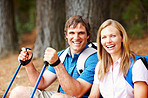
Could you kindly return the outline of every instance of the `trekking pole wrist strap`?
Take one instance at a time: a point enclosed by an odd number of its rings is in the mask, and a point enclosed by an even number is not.
[[[33,57],[33,52],[32,55],[30,59],[25,61],[20,60],[20,64],[24,66],[30,63]],[[26,51],[29,50],[31,50],[31,48],[27,47],[26,46]],[[28,57],[29,55],[29,53],[27,52]]]
[[[33,57],[33,53],[31,57],[29,60],[24,61],[20,60],[21,65],[25,66],[26,65],[30,63]]]
[[[55,67],[56,66],[61,62],[59,58],[58,59],[55,63],[51,64],[50,65],[50,66]]]

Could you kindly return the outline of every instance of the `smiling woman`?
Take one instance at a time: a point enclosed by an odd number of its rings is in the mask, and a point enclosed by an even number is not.
[[[122,37],[119,30],[117,29],[113,26],[108,26],[108,27],[103,29],[101,32],[101,43],[104,49],[110,54],[111,54],[111,56],[115,58],[119,58],[121,55],[121,49]],[[112,62],[116,61],[116,59],[114,60],[113,58],[114,61]]]
[[[122,25],[118,22],[114,20],[110,19],[107,19],[100,27],[97,36],[98,52],[99,58],[100,58],[95,70],[94,82],[91,91],[89,98],[97,98],[100,96],[100,92],[103,97],[104,98],[109,98],[107,97],[115,98],[124,97],[133,98],[134,96],[142,98],[147,98],[148,96],[148,71],[145,66],[141,59],[135,60],[136,55],[129,48],[129,44],[127,34],[125,30]],[[130,72],[132,76],[128,78],[132,80],[131,82],[135,85],[133,87],[127,79],[127,77]],[[132,65],[132,71],[130,70]],[[134,63],[130,62],[134,61]]]

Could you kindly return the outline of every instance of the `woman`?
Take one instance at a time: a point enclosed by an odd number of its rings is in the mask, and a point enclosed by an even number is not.
[[[100,92],[104,98],[148,98],[148,71],[143,63],[141,59],[137,60],[134,60],[134,62],[132,70],[132,80],[134,84],[134,88],[132,88],[130,84],[127,82],[125,78],[130,68],[131,58],[135,58],[134,53],[130,51],[129,46],[129,44],[127,34],[125,30],[120,23],[114,20],[110,19],[107,19],[100,27],[97,36],[98,54],[100,59],[96,67],[95,72],[94,81],[89,98],[97,98],[100,96]]]

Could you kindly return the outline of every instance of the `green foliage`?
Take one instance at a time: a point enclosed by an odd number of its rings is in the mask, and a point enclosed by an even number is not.
[[[20,37],[21,36],[25,33],[28,32],[30,32],[35,26],[35,21],[36,5],[36,0],[27,0],[29,1],[23,0],[14,0],[15,6],[15,17],[16,29]]]
[[[143,2],[139,0],[131,0],[129,1],[128,2],[127,7],[126,7],[124,12],[122,12],[122,18],[126,24],[127,26],[128,33],[133,37],[141,38],[144,30],[146,30],[146,22],[145,24],[147,17],[145,10],[143,10],[144,8]],[[144,1],[147,2],[148,4],[148,1]]]
[[[23,33],[21,32],[23,32],[21,28],[21,23],[19,21],[18,17],[15,17],[16,29],[17,32],[19,32],[18,35],[19,37],[22,36]]]
[[[138,24],[132,25],[134,26],[129,29],[129,34],[133,36],[131,37],[133,37],[136,38],[134,37],[138,38],[142,38],[143,36],[143,32],[142,34],[143,30],[143,28],[146,26],[144,24],[140,24],[136,23]]]

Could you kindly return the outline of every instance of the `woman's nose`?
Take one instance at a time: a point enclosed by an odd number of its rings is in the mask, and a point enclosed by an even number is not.
[[[107,41],[105,42],[109,42],[107,43],[111,42],[111,38],[109,37],[107,37]]]

